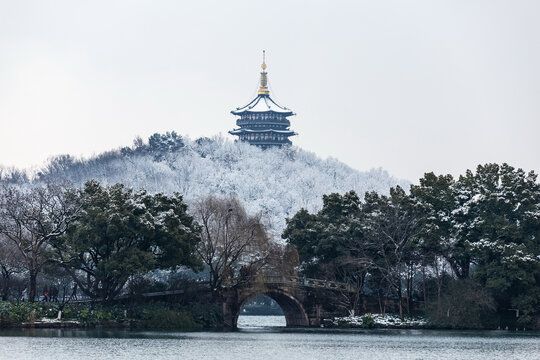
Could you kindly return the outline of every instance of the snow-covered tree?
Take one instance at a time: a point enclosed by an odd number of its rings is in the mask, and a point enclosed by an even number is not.
[[[536,175],[507,165],[488,164],[477,168],[473,177],[469,177],[462,188],[472,195],[459,211],[459,215],[468,216],[468,221],[462,223],[460,227],[475,266],[473,277],[494,294],[500,306],[507,308],[521,308],[523,315],[536,311],[540,306],[540,228],[540,186],[536,181]]]
[[[104,301],[109,301],[119,294],[130,277],[158,269],[175,269],[180,266],[198,269],[201,265],[200,261],[195,255],[195,247],[200,239],[200,228],[186,212],[187,207],[178,193],[169,196],[159,193],[152,195],[143,190],[135,191],[120,184],[104,187],[96,181],[88,181],[80,195],[81,211],[80,217],[68,227],[66,235],[52,241],[56,261],[69,272],[81,290],[90,297]]]
[[[537,313],[540,306],[540,205],[540,186],[537,182],[537,175],[532,172],[528,173],[505,164],[486,164],[478,166],[475,172],[469,170],[455,182],[450,175],[437,177],[433,174],[426,174],[418,186],[412,186],[411,193],[419,210],[421,226],[418,242],[424,257],[429,254],[435,255],[433,265],[437,265],[437,255],[443,257],[450,265],[455,276],[460,279],[467,279],[471,277],[480,283],[496,300],[500,311],[512,308],[520,309],[522,316],[520,320],[524,322],[530,321],[530,314]]]
[[[144,188],[151,193],[160,192],[167,193],[180,192],[188,204],[194,204],[197,200],[210,194],[218,196],[233,196],[243,203],[248,213],[253,215],[262,212],[267,222],[267,227],[273,238],[278,240],[285,223],[285,218],[292,217],[301,207],[313,212],[322,208],[322,195],[333,193],[343,193],[353,190],[360,194],[369,191],[376,191],[382,194],[388,193],[389,188],[399,184],[407,187],[407,182],[397,180],[381,169],[359,172],[332,158],[324,160],[309,152],[293,147],[263,150],[245,143],[228,141],[221,137],[203,138],[194,141],[173,133],[152,135],[150,143],[137,142],[133,147],[104,153],[86,160],[61,157],[51,159],[51,163],[38,174],[36,180],[62,181],[66,179],[79,186],[93,178],[104,184],[122,183],[133,188]]]

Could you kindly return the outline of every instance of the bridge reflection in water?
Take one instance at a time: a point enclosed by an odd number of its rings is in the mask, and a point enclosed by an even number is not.
[[[238,329],[250,331],[251,330],[259,331],[276,330],[278,331],[284,329],[286,326],[286,321],[284,315],[246,315],[242,314],[238,320]]]

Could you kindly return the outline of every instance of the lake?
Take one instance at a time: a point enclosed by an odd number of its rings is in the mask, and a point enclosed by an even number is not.
[[[540,332],[482,331],[395,330],[284,329],[285,319],[281,316],[242,316],[239,320],[240,331],[234,332],[174,332],[115,330],[90,330],[30,329],[0,330],[0,359],[95,359],[99,360],[106,359],[217,359],[221,360],[264,359],[294,360],[299,359],[439,359],[506,359],[540,359]]]

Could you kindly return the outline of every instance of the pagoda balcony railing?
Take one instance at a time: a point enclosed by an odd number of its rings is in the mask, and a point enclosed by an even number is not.
[[[264,139],[255,140],[243,139],[239,139],[242,141],[248,142],[251,144],[261,145],[282,144],[291,144],[291,141],[287,139],[278,139],[276,140],[272,139],[268,139],[262,140]]]
[[[286,120],[285,121],[273,120],[250,120],[238,119],[236,123],[238,126],[255,125],[259,125],[278,126],[289,127],[290,125],[290,121]]]
[[[249,116],[241,116],[240,114],[240,119],[243,120],[260,121],[264,120],[265,121],[288,121],[287,116],[270,116],[263,114],[253,114]]]
[[[286,128],[268,127],[252,127],[245,126],[234,129],[236,130],[247,130],[253,134],[257,133],[261,133],[261,134],[265,133],[269,133],[270,130],[281,132],[293,132],[290,128]]]

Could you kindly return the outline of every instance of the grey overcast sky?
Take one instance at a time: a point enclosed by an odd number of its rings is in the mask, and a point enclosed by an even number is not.
[[[155,132],[174,130],[191,138],[224,134],[235,126],[230,110],[248,103],[256,94],[262,50],[266,48],[271,97],[298,114],[291,118],[292,128],[300,134],[292,142],[323,157],[332,156],[361,171],[380,166],[398,177],[415,181],[428,171],[458,175],[482,162],[505,162],[529,170],[540,171],[540,1],[498,0],[408,1],[253,1],[50,1],[0,0],[0,165],[26,167],[42,165],[49,156],[67,153],[82,157],[130,144],[137,135],[145,138]]]

